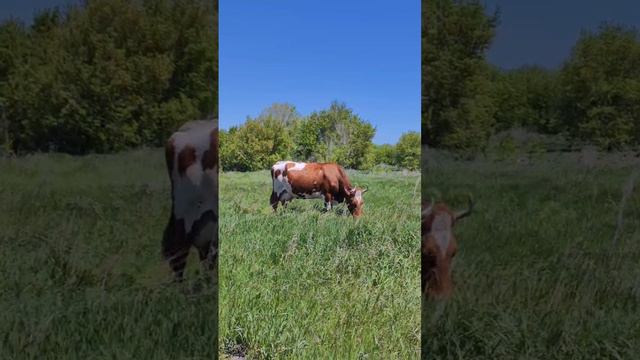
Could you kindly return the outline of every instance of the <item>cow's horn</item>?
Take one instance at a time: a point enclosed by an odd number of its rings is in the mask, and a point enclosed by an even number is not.
[[[462,211],[456,212],[455,216],[455,220],[457,220],[461,219],[470,215],[474,206],[474,202],[472,197],[473,196],[469,195],[468,204],[468,209]]]
[[[368,191],[368,188],[365,188],[361,190],[362,195],[363,194]]]

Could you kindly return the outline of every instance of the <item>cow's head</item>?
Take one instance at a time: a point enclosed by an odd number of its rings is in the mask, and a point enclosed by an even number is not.
[[[360,217],[362,214],[362,209],[364,204],[363,195],[369,189],[365,188],[364,189],[356,187],[349,187],[345,189],[347,206],[351,214],[356,218]]]
[[[469,215],[473,208],[473,202],[470,197],[468,209],[463,211],[453,212],[444,203],[422,202],[422,244],[421,248],[422,258],[422,292],[429,298],[440,299],[449,297],[453,290],[451,267],[452,260],[456,253],[458,245],[452,230],[457,221]]]

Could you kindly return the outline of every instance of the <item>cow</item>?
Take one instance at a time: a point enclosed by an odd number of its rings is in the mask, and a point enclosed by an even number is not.
[[[422,240],[421,249],[421,283],[422,293],[426,298],[437,299],[444,299],[449,298],[453,290],[451,267],[452,260],[456,254],[458,245],[452,230],[457,221],[471,214],[474,204],[473,200],[470,196],[467,210],[454,212],[445,203],[422,202],[422,213],[421,236]]]
[[[344,169],[336,163],[308,163],[288,161],[279,161],[271,167],[272,190],[270,203],[275,213],[279,202],[285,207],[293,198],[316,199],[320,198],[324,199],[326,211],[332,210],[332,205],[345,202],[352,216],[356,219],[362,215],[364,202],[363,195],[368,189],[359,188],[351,185],[350,181]]]
[[[185,124],[169,138],[165,146],[166,163],[171,185],[171,214],[164,231],[162,243],[162,255],[169,264],[173,272],[175,281],[179,282],[183,280],[187,257],[192,246],[196,248],[206,273],[216,272],[217,267],[218,233],[218,134],[217,119],[192,121]]]

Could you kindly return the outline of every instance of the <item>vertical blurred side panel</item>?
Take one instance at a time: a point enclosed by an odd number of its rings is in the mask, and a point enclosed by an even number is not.
[[[422,186],[421,226],[421,359],[429,359],[450,356],[454,344],[450,343],[445,332],[455,315],[451,305],[456,303],[460,285],[456,281],[460,271],[455,260],[459,249],[465,246],[463,235],[467,222],[462,220],[472,214],[475,203],[473,193],[474,177],[455,178],[457,166],[466,165],[451,160],[462,158],[473,158],[483,146],[482,142],[486,137],[488,115],[483,112],[482,94],[486,91],[486,65],[483,58],[483,53],[489,45],[495,25],[494,18],[485,14],[483,5],[476,1],[434,0],[422,0],[421,47],[421,118],[422,138],[421,166]]]

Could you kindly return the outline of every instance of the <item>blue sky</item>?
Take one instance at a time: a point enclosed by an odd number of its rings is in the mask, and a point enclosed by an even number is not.
[[[420,1],[414,0],[393,2],[377,0],[364,2],[358,1],[316,1],[282,0],[270,1],[220,0],[220,39],[220,98],[220,124],[223,129],[244,122],[247,116],[255,117],[265,108],[275,102],[287,102],[293,104],[301,114],[306,115],[313,111],[328,108],[333,99],[344,102],[359,115],[377,128],[374,143],[395,143],[403,132],[420,129]]]
[[[531,0],[525,1],[503,0],[484,0],[488,11],[492,12],[498,4],[501,9],[501,22],[492,46],[487,57],[490,62],[506,69],[517,67],[528,64],[535,64],[550,68],[558,68],[568,57],[572,48],[579,36],[581,28],[594,30],[604,21],[613,21],[627,25],[640,26],[640,0],[617,0],[613,1],[593,0]]]

